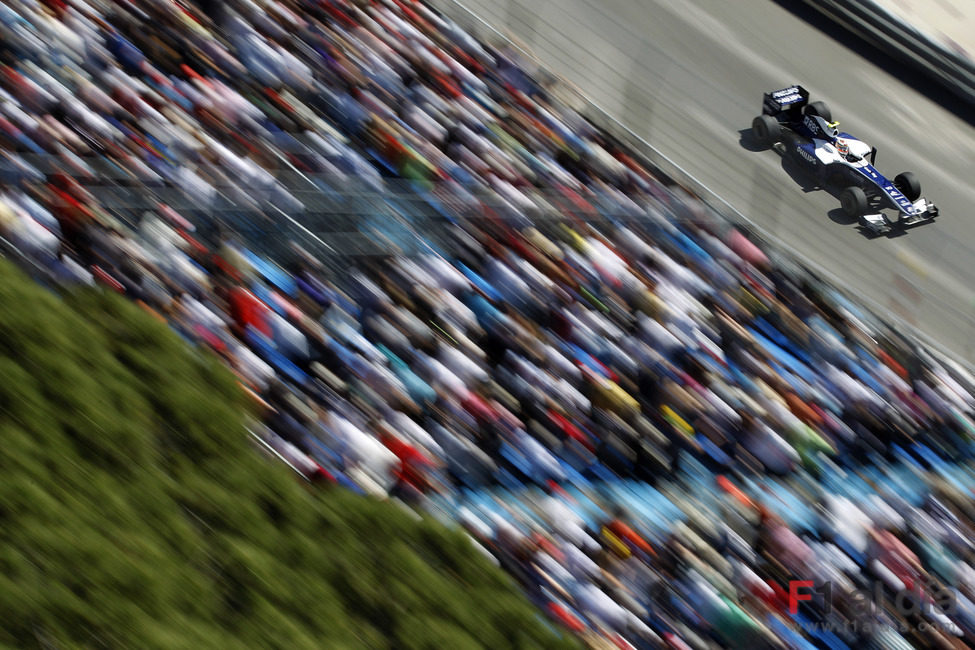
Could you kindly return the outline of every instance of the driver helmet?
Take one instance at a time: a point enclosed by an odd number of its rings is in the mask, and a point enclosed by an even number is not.
[[[843,139],[837,139],[836,143],[836,147],[838,151],[841,155],[846,156],[849,154],[849,146],[847,142]]]

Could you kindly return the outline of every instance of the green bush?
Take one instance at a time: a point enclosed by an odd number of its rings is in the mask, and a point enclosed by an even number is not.
[[[462,536],[426,519],[419,521],[395,506],[334,489],[308,490],[284,466],[269,462],[253,451],[243,426],[248,404],[231,376],[213,356],[188,348],[170,329],[116,295],[88,289],[60,297],[30,282],[6,262],[0,262],[0,569],[0,647],[224,648],[228,647],[383,648],[571,647],[577,645],[545,625],[509,579],[479,556]]]

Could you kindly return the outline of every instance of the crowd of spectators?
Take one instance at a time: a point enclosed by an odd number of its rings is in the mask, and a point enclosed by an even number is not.
[[[875,321],[835,292],[771,261],[764,251],[554,96],[549,83],[511,50],[489,47],[422,3],[405,0],[238,0],[229,2],[66,0],[11,0],[0,6],[0,229],[9,243],[59,282],[98,284],[127,295],[193,342],[221,356],[264,411],[256,435],[307,477],[402,501],[457,522],[516,579],[543,611],[597,647],[961,647],[975,639],[975,567],[971,462],[974,404],[967,377]],[[276,223],[306,216],[308,188],[298,192],[277,173],[286,168],[326,194],[354,185],[383,201],[393,177],[411,182],[415,198],[444,215],[424,252],[370,257],[340,275],[298,245],[286,259],[270,259],[237,230],[237,220],[257,213],[272,238]],[[137,216],[99,202],[97,190],[111,181],[147,197]],[[172,188],[182,192],[193,214],[150,199]]]

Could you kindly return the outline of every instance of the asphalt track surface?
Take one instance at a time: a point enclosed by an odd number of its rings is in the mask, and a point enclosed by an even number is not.
[[[896,320],[961,361],[975,363],[975,126],[933,99],[921,79],[860,55],[863,49],[841,32],[822,31],[772,0],[465,0],[462,4],[532,53],[544,66],[580,90],[604,110],[648,142],[829,279],[863,299],[882,316]],[[799,82],[811,91],[813,100],[827,101],[840,128],[878,147],[877,168],[889,178],[908,169],[919,176],[923,194],[939,206],[941,217],[898,236],[867,237],[841,211],[836,196],[813,188],[774,151],[757,151],[750,138],[750,122],[761,110],[762,93]],[[466,26],[476,25],[447,0],[434,3]]]

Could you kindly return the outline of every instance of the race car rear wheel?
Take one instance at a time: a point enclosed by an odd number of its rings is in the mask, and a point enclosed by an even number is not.
[[[781,140],[782,131],[780,123],[772,116],[763,114],[755,118],[752,123],[752,134],[756,141],[763,146],[770,146]]]
[[[867,210],[868,204],[866,195],[861,188],[855,186],[851,186],[846,188],[841,192],[840,197],[841,206],[845,214],[851,218],[857,218],[863,215]]]
[[[804,115],[818,116],[822,118],[827,122],[831,122],[831,112],[827,104],[821,101],[818,101],[807,104],[804,108]]]
[[[915,201],[920,197],[921,193],[920,183],[912,172],[904,172],[895,176],[894,185],[909,201]]]

